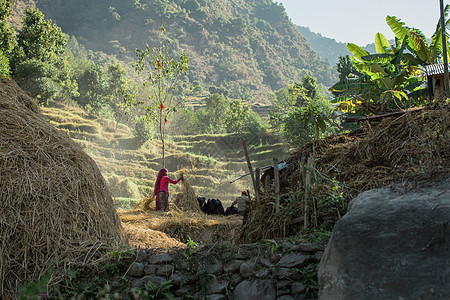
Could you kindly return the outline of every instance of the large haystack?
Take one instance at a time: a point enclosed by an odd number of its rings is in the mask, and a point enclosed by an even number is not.
[[[302,232],[305,226],[328,229],[345,213],[348,202],[359,193],[374,188],[382,187],[394,183],[403,183],[406,189],[413,188],[416,180],[438,180],[450,176],[450,113],[448,105],[439,109],[425,110],[417,110],[400,115],[385,118],[378,122],[366,123],[362,128],[347,135],[331,136],[313,143],[309,143],[291,155],[286,161],[288,166],[280,172],[281,199],[279,209],[274,207],[275,197],[270,186],[262,196],[261,204],[254,203],[251,212],[245,217],[241,237],[244,242],[270,238],[291,236]],[[310,173],[311,182],[306,186],[307,161],[309,157],[314,157]]]
[[[49,285],[58,281],[67,269],[74,265],[95,263],[109,249],[116,249],[127,242],[111,197],[104,180],[95,162],[78,147],[69,137],[52,126],[39,112],[37,105],[13,82],[4,78],[0,78],[0,220],[0,294],[13,297],[19,283],[37,280],[52,267],[53,273]]]

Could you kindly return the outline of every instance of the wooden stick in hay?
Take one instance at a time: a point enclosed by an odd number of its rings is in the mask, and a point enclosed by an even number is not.
[[[185,170],[183,169],[179,171],[180,179],[181,177],[182,189],[182,193],[178,194],[173,204],[179,209],[183,211],[201,212],[197,199],[197,196],[189,181],[185,176]]]

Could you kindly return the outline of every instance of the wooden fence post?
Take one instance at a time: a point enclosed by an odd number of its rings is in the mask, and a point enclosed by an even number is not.
[[[280,182],[279,177],[278,160],[277,158],[273,158],[274,172],[274,187],[275,191],[276,206],[275,211],[277,211],[278,213],[280,202]]]
[[[259,167],[257,169],[256,167],[255,174],[256,180],[255,184],[256,182],[256,187],[255,187],[258,191],[259,194],[260,190],[260,183],[261,171]]]
[[[252,180],[253,185],[255,192],[255,196],[257,203],[260,203],[259,194],[258,190],[256,189],[256,185],[254,173],[252,167],[248,153],[246,144],[244,139],[243,138],[242,143],[243,147],[245,156],[247,161],[248,166]]]
[[[270,175],[267,174],[265,177],[265,193],[268,194],[270,189]]]
[[[305,191],[304,198],[305,202],[304,207],[304,228],[305,230],[308,226],[308,217],[309,219],[308,210],[308,201],[311,185],[311,171],[313,159],[311,155],[308,159],[307,166],[305,181]]]
[[[301,192],[303,187],[305,176],[304,177],[304,172],[305,156],[303,155],[299,163],[299,179],[298,192]]]

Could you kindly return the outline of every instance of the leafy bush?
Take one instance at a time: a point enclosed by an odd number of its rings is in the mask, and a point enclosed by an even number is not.
[[[10,73],[10,69],[9,62],[8,58],[4,55],[2,51],[0,49],[0,75],[2,75],[6,77],[9,77]]]
[[[138,145],[142,145],[147,141],[153,137],[153,133],[154,133],[153,129],[150,125],[145,119],[139,118],[135,121],[134,127],[132,131],[134,136],[136,137]]]

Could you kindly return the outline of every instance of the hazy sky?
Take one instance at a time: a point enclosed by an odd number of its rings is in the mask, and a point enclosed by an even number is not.
[[[361,46],[374,42],[375,34],[379,32],[386,36],[389,39],[393,39],[394,35],[386,21],[386,15],[394,16],[400,19],[407,26],[417,28],[423,32],[428,39],[436,31],[436,25],[439,20],[440,12],[439,0],[274,0],[283,4],[289,17],[295,25],[309,27],[312,32],[320,33],[326,37],[333,38],[337,41],[347,43],[351,42]],[[444,6],[450,3],[450,0],[444,0]]]

